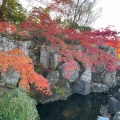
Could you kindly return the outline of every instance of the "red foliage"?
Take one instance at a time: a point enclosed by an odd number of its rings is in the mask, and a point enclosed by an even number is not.
[[[117,55],[118,54],[120,54],[120,40],[119,40],[115,42],[111,41],[113,42],[107,42],[107,46],[112,46],[116,48]]]
[[[7,32],[9,33],[10,32],[16,32],[16,26],[7,22],[0,21],[0,32],[4,32],[2,33]]]
[[[2,73],[9,70],[9,69],[13,68],[20,73],[20,77],[21,79],[19,85],[22,87],[27,88],[25,89],[30,90],[30,84],[34,83],[37,90],[39,90],[43,93],[48,94],[46,95],[51,95],[50,87],[49,89],[50,84],[47,79],[43,77],[44,76],[38,74],[34,71],[34,67],[32,61],[29,57],[24,55],[24,54],[21,50],[16,48],[17,49],[11,50],[7,52],[0,51],[0,72]]]
[[[21,24],[21,26],[24,32],[34,36],[39,36],[37,37],[44,36],[48,40],[51,45],[59,48],[59,52],[61,55],[61,60],[65,62],[68,61],[72,61],[75,59],[79,60],[78,61],[83,63],[85,67],[90,67],[94,68],[95,64],[96,65],[104,64],[106,69],[112,71],[116,70],[116,65],[115,63],[119,60],[114,56],[110,55],[99,49],[98,50],[98,46],[103,45],[105,45],[111,42],[114,44],[113,46],[118,42],[117,33],[116,31],[111,31],[109,28],[97,30],[93,30],[84,32],[79,32],[74,29],[69,29],[52,20],[48,14],[37,9],[38,10],[33,10],[27,21]],[[34,82],[37,88],[38,89],[49,94],[49,84],[47,80],[33,71],[33,64],[29,58],[24,56],[22,53],[18,52],[18,50],[14,50],[6,53],[0,52],[0,60],[1,72],[3,72],[8,69],[9,66],[13,66],[15,70],[19,71],[21,74],[21,80],[20,84],[28,89],[29,89],[29,84]],[[4,23],[0,22],[0,31],[2,32],[6,32],[6,28],[11,28],[11,29],[14,33],[16,30],[15,26],[13,26],[8,23]],[[77,45],[81,45],[84,49],[85,50],[77,50],[76,44]],[[75,67],[74,65],[74,69],[78,69]],[[17,51],[17,53],[14,52]],[[13,56],[12,54],[13,51]]]
[[[80,69],[75,61],[71,60],[72,61],[68,61],[70,62],[66,64],[65,65],[64,67],[66,74],[67,72],[66,77],[68,80],[71,76],[74,70],[80,71]]]
[[[110,59],[112,59],[113,63],[117,62],[117,60],[114,55],[114,59],[106,53],[101,51],[97,46],[104,45],[105,45],[109,42],[113,42],[115,45],[118,41],[117,32],[115,31],[111,31],[109,28],[97,30],[93,30],[84,32],[79,32],[74,29],[69,29],[59,25],[58,23],[53,21],[49,16],[49,15],[39,10],[33,10],[33,11],[27,22],[23,23],[22,26],[25,30],[28,30],[32,31],[34,30],[41,31],[39,35],[41,36],[45,36],[53,46],[56,46],[60,48],[61,59],[59,60],[65,61],[63,62],[70,61],[76,59],[84,64],[85,67],[92,67],[95,65],[99,65],[103,63],[104,61],[104,65],[105,63],[108,70],[107,64],[109,63]],[[81,52],[76,49],[76,44],[74,43],[79,43],[80,45],[81,46],[86,48],[85,52],[81,50]],[[114,71],[112,66],[109,70]],[[101,53],[101,55],[98,54]],[[99,61],[98,59],[99,57]],[[108,57],[105,57],[106,56]]]

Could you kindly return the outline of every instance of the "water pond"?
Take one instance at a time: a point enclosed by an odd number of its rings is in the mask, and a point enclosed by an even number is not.
[[[117,88],[110,89],[108,93],[92,93],[86,96],[75,94],[69,97],[67,100],[63,101],[58,101],[50,103],[43,105],[38,105],[37,108],[40,115],[41,120],[96,120],[97,116],[100,116],[100,109],[101,105],[105,105],[107,102],[109,97],[113,95],[117,90],[120,87],[115,87]]]

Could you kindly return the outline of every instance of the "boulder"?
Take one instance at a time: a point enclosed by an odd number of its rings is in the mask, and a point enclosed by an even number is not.
[[[1,37],[0,40],[0,50],[6,51],[14,49],[16,47],[18,46],[16,45],[15,45],[13,40],[9,40],[9,39],[5,37]]]
[[[50,68],[55,70],[57,68],[59,61],[59,53],[56,51],[59,49],[51,46],[44,46],[44,48],[41,47],[40,52],[40,62],[44,68]]]
[[[72,87],[73,93],[77,93],[82,95],[86,95],[90,93],[91,92],[90,87],[90,82],[78,79],[75,83],[73,83]]]
[[[74,65],[71,64],[71,62],[67,62],[59,66],[60,75],[61,79],[63,78],[68,80],[70,83],[71,81],[71,83],[76,81],[79,76],[80,67],[78,63],[75,61],[74,60]],[[74,69],[74,67],[75,67],[75,68]]]
[[[62,81],[55,87],[53,87],[51,88],[52,94],[51,96],[43,95],[42,94],[39,96],[37,98],[40,103],[45,104],[50,102],[54,102],[58,100],[66,100],[72,93],[70,86],[68,82],[69,81],[64,80],[66,81]]]
[[[16,46],[23,51],[24,51],[25,55],[30,56],[31,56],[31,50],[29,49],[31,45],[31,41],[19,41],[21,42],[18,41],[14,43],[18,45]]]
[[[114,56],[118,55],[116,53],[116,49],[114,47],[110,46],[109,46],[102,45],[98,47],[103,50],[107,53],[112,55],[116,55]]]
[[[109,90],[108,86],[105,85],[101,83],[92,83],[91,86],[91,91],[93,92],[97,92],[101,93],[104,92],[108,92],[108,88]]]
[[[117,84],[115,76],[116,76],[116,72],[112,72],[105,70],[105,73],[103,79],[103,83],[109,87],[110,88],[115,87]],[[117,56],[116,49],[114,47],[110,46],[102,46],[104,45],[98,47],[103,50],[107,53],[111,55]]]
[[[57,67],[59,63],[59,59],[60,55],[58,53],[54,52],[55,53],[51,53],[50,56],[50,68],[55,70]]]
[[[54,53],[59,51],[59,47],[53,46],[45,46],[45,50],[50,53]]]
[[[44,68],[49,68],[50,66],[50,60],[49,62],[50,54],[45,50],[41,50],[40,58],[40,62]]]
[[[120,111],[120,103],[116,98],[112,97],[110,97],[108,101],[109,109],[111,114],[115,114],[116,112]]]
[[[120,85],[120,76],[116,76],[116,79],[117,85]]]
[[[108,116],[109,112],[109,106],[107,105],[102,105],[100,109],[100,114],[103,116]]]
[[[53,71],[49,73],[48,72],[47,79],[50,81],[51,85],[54,85],[60,82],[59,73],[59,71]]]
[[[114,96],[115,97],[120,101],[120,89],[118,89],[118,90]]]
[[[115,76],[116,76],[116,72],[112,72],[104,70],[103,72],[97,73],[92,73],[92,82],[101,83],[105,84],[106,85],[110,88],[115,87],[117,84],[117,80]]]
[[[4,37],[1,36],[0,39],[0,50],[6,51],[11,50],[15,48],[20,48],[23,52],[24,50],[25,55],[30,56],[31,54],[31,50],[29,49],[31,45],[31,42],[29,41],[19,41],[11,40],[10,38]]]
[[[118,111],[113,118],[113,120],[120,120],[120,111]]]
[[[114,72],[106,71],[103,79],[103,83],[109,87],[110,88],[115,87],[117,84],[116,76],[116,72]]]
[[[12,85],[17,86],[18,83],[20,78],[20,74],[17,72],[13,70],[9,70],[11,71],[5,72],[1,75],[1,77],[0,81],[4,82],[6,86],[7,85]]]
[[[91,74],[92,76],[91,69],[89,68],[85,70],[80,77],[81,80],[90,81],[91,81]]]
[[[110,88],[115,87],[117,85],[117,81],[115,77],[116,77],[116,71],[112,72],[111,72],[107,70],[105,70],[106,64],[103,63],[98,66],[96,66],[94,67],[96,71],[96,73],[92,73],[92,80],[93,82],[102,83],[106,85]],[[115,48],[111,46],[99,46],[99,50],[100,49],[111,55],[116,56],[117,55],[116,52]]]
[[[98,72],[92,73],[92,76],[91,81],[94,82],[99,83],[103,83],[103,80],[105,73],[104,69],[102,72]]]

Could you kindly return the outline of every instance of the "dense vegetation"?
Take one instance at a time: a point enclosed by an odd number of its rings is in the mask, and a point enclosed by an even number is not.
[[[35,106],[36,104],[36,102],[28,96],[24,90],[16,89],[15,89],[11,91],[6,94],[0,101],[0,120],[37,120],[38,114]]]
[[[94,67],[95,65],[100,66],[98,65],[104,64],[106,70],[113,71],[115,71],[118,66],[117,66],[116,62],[120,61],[119,60],[116,56],[108,54],[102,50],[98,49],[98,46],[105,45],[111,45],[115,47],[116,47],[118,55],[120,52],[120,46],[119,39],[117,36],[117,31],[113,31],[108,28],[96,30],[95,29],[91,29],[80,31],[74,25],[63,24],[57,20],[53,20],[50,16],[49,11],[53,11],[61,12],[61,11],[59,7],[60,2],[63,5],[71,5],[71,4],[70,0],[61,0],[53,1],[50,5],[45,8],[33,8],[33,10],[29,12],[29,14],[26,18],[26,19],[16,17],[11,15],[12,16],[7,16],[8,13],[10,15],[5,9],[7,5],[11,5],[10,3],[12,2],[14,6],[9,8],[19,11],[18,9],[23,9],[20,4],[16,1],[15,2],[7,0],[3,0],[0,8],[0,12],[2,12],[1,16],[2,14],[1,20],[4,19],[4,20],[8,19],[8,21],[1,21],[0,20],[0,30],[1,34],[8,36],[19,36],[31,38],[33,41],[35,40],[39,46],[51,45],[55,47],[59,48],[58,51],[61,55],[60,62],[64,62],[68,61],[74,64],[73,60],[75,59],[78,61],[83,63],[84,67],[91,67],[94,72],[95,72]],[[0,53],[0,58],[1,56],[0,63],[0,72],[2,73],[7,70],[12,66],[16,70],[20,72],[21,74],[21,78],[20,85],[28,90],[30,89],[29,86],[31,83],[35,83],[36,88],[42,92],[47,94],[48,95],[52,94],[51,93],[49,87],[49,83],[46,78],[45,79],[42,75],[38,75],[36,72],[35,74],[33,66],[34,63],[19,50],[15,49],[16,50],[9,51],[6,53],[2,51]],[[78,44],[79,45],[85,48],[85,50],[80,52],[77,49]],[[43,38],[44,42],[40,39],[36,39],[39,38]],[[17,12],[18,15],[21,16],[21,13]],[[19,60],[19,63],[14,62],[14,61]],[[26,15],[23,11],[22,16]],[[9,22],[9,19],[13,21],[14,22]],[[79,22],[75,24],[79,26]],[[20,8],[16,6],[19,4]],[[13,8],[17,7],[17,10]],[[24,68],[20,67],[21,66],[24,66]],[[75,68],[73,67],[73,69],[77,69]],[[11,19],[14,18],[16,19]],[[18,64],[20,65],[19,67]]]

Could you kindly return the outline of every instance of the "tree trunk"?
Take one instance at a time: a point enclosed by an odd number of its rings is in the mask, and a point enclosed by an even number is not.
[[[2,3],[1,7],[0,8],[0,21],[3,21],[4,19],[4,13],[6,6],[7,0],[3,0]]]

